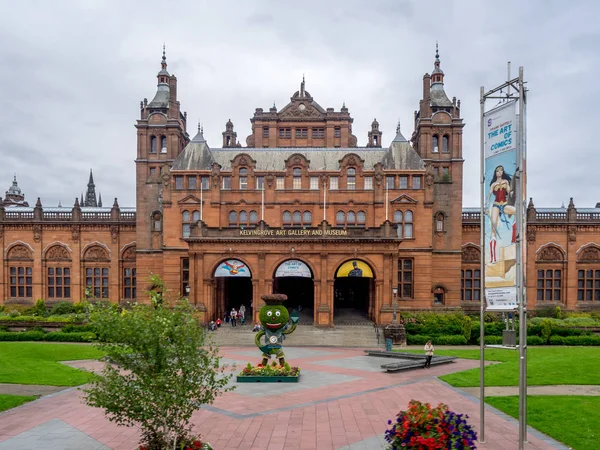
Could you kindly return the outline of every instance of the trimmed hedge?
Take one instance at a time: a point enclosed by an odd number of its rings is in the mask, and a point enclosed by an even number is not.
[[[432,340],[435,345],[466,345],[467,341],[464,336],[460,335],[443,335],[439,336],[417,335],[407,335],[407,345],[425,345],[428,340]]]
[[[22,315],[13,317],[9,316],[0,316],[0,322],[35,322],[58,323],[69,323],[78,321],[82,320],[74,316],[51,316],[47,317],[35,316],[26,316]]]
[[[25,332],[0,332],[0,341],[40,341],[63,342],[91,342],[97,339],[96,333],[91,332],[73,332],[69,333],[57,332],[53,332],[45,333],[41,331],[27,331]]]
[[[68,324],[61,328],[61,332],[64,333],[85,332],[90,332],[95,333],[96,330],[94,326],[89,324],[82,325],[74,324]]]
[[[556,345],[579,346],[600,346],[600,336],[596,335],[590,335],[588,336],[550,336],[549,341],[550,345]]]

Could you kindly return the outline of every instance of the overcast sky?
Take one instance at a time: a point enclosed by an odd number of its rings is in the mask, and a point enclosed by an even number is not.
[[[398,119],[407,138],[413,132],[413,114],[422,95],[422,74],[432,71],[437,39],[447,95],[461,100],[464,122],[463,154],[465,159],[464,206],[479,205],[479,87],[490,88],[506,80],[506,62],[512,61],[514,76],[519,65],[523,65],[530,92],[528,107],[528,191],[537,206],[559,207],[573,196],[577,207],[593,207],[600,198],[597,108],[600,101],[600,28],[597,23],[600,2],[543,0],[490,2],[459,0],[454,1],[354,0],[332,1],[256,1],[108,0],[28,1],[5,3],[0,20],[0,99],[0,197],[10,185],[14,171],[30,203],[40,196],[45,206],[70,205],[85,188],[91,167],[106,206],[117,196],[121,206],[135,206],[136,123],[140,100],[154,96],[163,42],[167,45],[168,70],[178,76],[178,94],[184,111],[188,111],[188,132],[194,136],[198,119],[203,123],[209,146],[220,147],[226,120],[231,118],[242,144],[250,131],[250,120],[256,107],[284,107],[306,73],[306,88],[320,105],[338,110],[345,101],[354,120],[353,130],[360,146],[365,146],[372,119],[378,118],[385,146],[392,140]]]

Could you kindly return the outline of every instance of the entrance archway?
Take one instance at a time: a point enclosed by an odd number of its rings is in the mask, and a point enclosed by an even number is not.
[[[215,318],[220,318],[223,320],[225,313],[233,308],[239,310],[240,306],[244,305],[246,309],[245,317],[247,321],[251,321],[252,314],[251,305],[253,300],[252,295],[252,275],[248,266],[243,262],[237,259],[228,259],[218,264],[214,272],[215,284],[215,297],[216,301]]]
[[[302,261],[295,259],[291,259],[283,262],[278,266],[274,274],[273,293],[279,293],[287,295],[288,299],[285,303],[290,312],[295,309],[300,317],[300,324],[304,324],[313,323],[314,313],[314,288],[313,275],[309,266]]]
[[[336,271],[334,285],[334,323],[369,321],[373,319],[371,307],[374,296],[374,274],[370,266],[363,261],[357,259],[353,259],[342,264]]]

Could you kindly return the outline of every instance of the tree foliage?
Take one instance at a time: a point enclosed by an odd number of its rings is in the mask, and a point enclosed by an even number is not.
[[[132,304],[129,309],[122,309],[116,305],[95,305],[90,316],[101,341],[99,345],[106,355],[107,364],[87,389],[85,400],[88,405],[103,408],[109,420],[119,425],[140,426],[142,433],[142,444],[149,450],[183,448],[193,439],[190,421],[193,412],[205,404],[211,404],[217,396],[230,389],[227,385],[231,375],[224,375],[224,367],[219,368],[220,357],[217,348],[208,343],[204,330],[194,318],[191,307],[185,299],[179,301],[172,309],[164,305],[163,296],[164,286],[160,278],[154,275],[151,281],[154,288],[150,294],[151,305]]]

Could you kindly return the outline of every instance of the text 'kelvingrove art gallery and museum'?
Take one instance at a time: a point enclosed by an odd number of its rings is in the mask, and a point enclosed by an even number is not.
[[[77,301],[86,296],[116,302],[145,297],[149,273],[161,274],[173,297],[184,295],[202,312],[205,323],[242,304],[251,309],[253,322],[257,322],[263,294],[280,293],[288,295],[287,306],[301,310],[319,326],[334,326],[336,315],[349,309],[378,324],[392,321],[394,297],[399,311],[420,310],[480,309],[480,208],[463,208],[463,164],[461,102],[447,95],[438,54],[431,74],[423,76],[422,98],[414,115],[413,134],[403,134],[399,124],[393,137],[385,140],[376,119],[372,123],[366,147],[358,147],[348,107],[323,108],[307,90],[304,79],[285,107],[257,108],[251,120],[251,134],[241,144],[230,120],[226,122],[221,145],[213,149],[203,136],[203,129],[188,135],[187,115],[180,108],[176,76],[169,74],[164,53],[156,93],[151,101],[142,100],[137,124],[137,149],[130,149],[136,165],[136,207],[121,207],[116,199],[107,207],[97,198],[91,172],[86,195],[76,199],[73,206],[48,207],[41,201],[29,206],[15,179],[0,204],[0,240],[3,262],[0,272],[0,304],[31,304],[41,297],[48,302]],[[536,208],[530,199],[527,209],[527,296],[529,309],[555,305],[570,311],[600,306],[600,208],[576,208],[573,202],[563,208]],[[486,205],[496,238],[491,240],[484,256],[501,279],[515,269],[514,206],[509,195],[511,174],[498,168]]]

